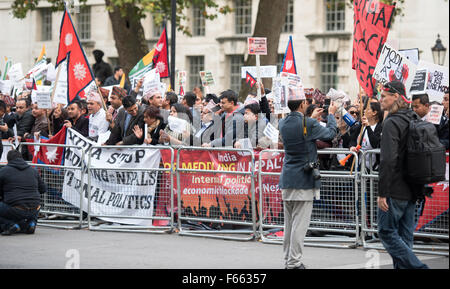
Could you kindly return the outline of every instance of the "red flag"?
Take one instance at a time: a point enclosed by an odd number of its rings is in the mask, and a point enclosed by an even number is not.
[[[87,59],[79,41],[78,37],[67,9],[65,9],[60,30],[60,37],[58,53],[56,64],[57,67],[63,60],[67,60],[67,79],[68,87],[67,91],[68,103],[70,104],[75,98],[80,97],[85,88],[94,80],[94,76],[88,63]]]
[[[155,48],[155,53],[153,57],[153,67],[155,67],[160,75],[161,78],[165,78],[170,76],[169,66],[168,55],[168,45],[167,34],[166,25],[163,30],[159,40]]]
[[[35,154],[33,158],[32,163],[38,163],[52,165],[63,165],[64,155],[64,147],[40,146],[39,147],[39,151]],[[40,143],[45,144],[43,143],[52,144],[65,144],[67,127],[63,125],[63,128],[54,136],[50,139],[45,139],[41,137]]]
[[[252,89],[254,85],[255,85],[257,81],[247,70],[246,75],[246,83],[250,85],[250,86]]]
[[[289,38],[289,42],[285,53],[282,67],[280,72],[287,72],[293,74],[297,74],[295,59],[293,46],[292,37],[291,35]]]
[[[179,95],[184,96],[185,95],[183,86],[180,86],[180,90]]]
[[[391,20],[396,5],[391,5],[385,4],[380,1],[364,1],[356,0],[354,3],[354,31],[352,63],[352,69],[356,70],[356,75],[360,85],[369,97],[373,96],[374,85],[375,81],[372,77],[374,71],[383,46],[388,36]]]

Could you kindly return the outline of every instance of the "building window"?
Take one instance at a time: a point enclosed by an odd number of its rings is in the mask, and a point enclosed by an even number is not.
[[[285,23],[282,29],[282,33],[291,33],[293,32],[294,20],[294,2],[293,0],[289,0],[288,5],[288,10],[285,19]]]
[[[327,94],[330,88],[336,88],[338,81],[337,73],[338,69],[338,64],[337,53],[323,53],[319,54],[320,64],[320,88],[323,93]]]
[[[243,66],[244,62],[244,56],[242,55],[232,55],[229,57],[230,65],[230,89],[238,93],[239,93],[241,86],[241,67]]]
[[[346,7],[345,0],[325,0],[326,26],[326,30],[329,31],[343,31],[345,28],[345,9]]]
[[[52,39],[52,13],[51,9],[45,8],[46,9],[41,9],[41,19],[42,23],[41,28],[41,41],[51,41]]]
[[[89,40],[91,37],[91,7],[89,6],[83,6],[85,7],[80,7],[80,12],[77,16],[77,29],[80,40]]]
[[[161,35],[163,31],[164,25],[163,27],[163,23],[162,23],[158,25],[155,23],[155,19],[153,16],[152,27],[153,33],[153,37],[158,37],[158,39]]]
[[[252,11],[251,7],[252,5],[252,1],[250,0],[236,0],[235,3],[235,33],[239,35],[246,34],[251,34],[252,32]]]
[[[191,90],[196,87],[201,87],[201,80],[199,72],[204,70],[204,56],[190,56],[188,57],[189,63],[189,82],[190,88]]]
[[[282,68],[284,58],[284,54],[278,54],[277,57],[277,72],[280,72]]]
[[[205,18],[204,16],[201,8],[194,6],[193,7],[193,36],[204,36],[205,34]]]

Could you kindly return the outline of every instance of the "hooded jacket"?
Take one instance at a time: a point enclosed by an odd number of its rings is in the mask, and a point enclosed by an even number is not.
[[[40,203],[40,193],[43,193],[47,191],[47,186],[42,180],[37,170],[33,168],[22,159],[21,158],[10,161],[4,168],[0,169],[0,197],[2,197],[2,202],[10,206],[14,206],[37,207]]]
[[[412,118],[413,111],[409,109],[401,109],[393,114],[389,114],[383,123],[380,147],[381,152],[380,156],[379,179],[379,197],[388,197],[400,200],[415,200],[417,194],[424,186],[409,184],[405,176],[406,168],[407,140],[409,124],[407,120]],[[403,116],[407,116],[406,120]]]

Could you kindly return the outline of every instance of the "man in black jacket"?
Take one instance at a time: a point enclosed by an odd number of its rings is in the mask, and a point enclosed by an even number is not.
[[[382,109],[389,112],[384,122],[382,132],[380,149],[381,149],[379,173],[379,195],[377,199],[378,207],[378,230],[379,236],[384,246],[393,259],[394,269],[425,269],[429,267],[422,263],[416,256],[412,250],[414,237],[415,223],[416,193],[422,191],[424,186],[410,184],[404,177],[405,166],[407,138],[409,123],[406,119],[411,118],[414,113],[409,107],[411,101],[406,97],[405,88],[401,82],[393,81],[384,85],[381,100]]]
[[[42,180],[37,170],[33,168],[24,161],[20,153],[15,150],[10,150],[7,155],[8,165],[0,170],[0,230],[3,235],[10,235],[17,232],[22,231],[28,234],[33,234],[36,226],[38,213],[40,208],[40,194],[45,193],[47,189],[46,185]]]
[[[130,96],[123,98],[122,102],[124,109],[120,110],[116,118],[114,127],[111,131],[111,135],[105,144],[108,145],[128,145],[143,144],[144,137],[138,138],[134,132],[136,126],[143,130],[144,130],[144,108],[138,105],[133,97]]]

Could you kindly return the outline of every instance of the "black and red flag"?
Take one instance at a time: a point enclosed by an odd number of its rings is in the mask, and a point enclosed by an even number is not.
[[[247,70],[246,75],[246,83],[250,85],[250,86],[252,89],[254,85],[255,85],[257,81]]]
[[[60,36],[57,60],[56,61],[56,68],[62,61],[67,60],[67,95],[68,105],[78,97],[84,95],[84,89],[95,79],[81,45],[69,13],[66,8],[63,15],[60,31]]]

